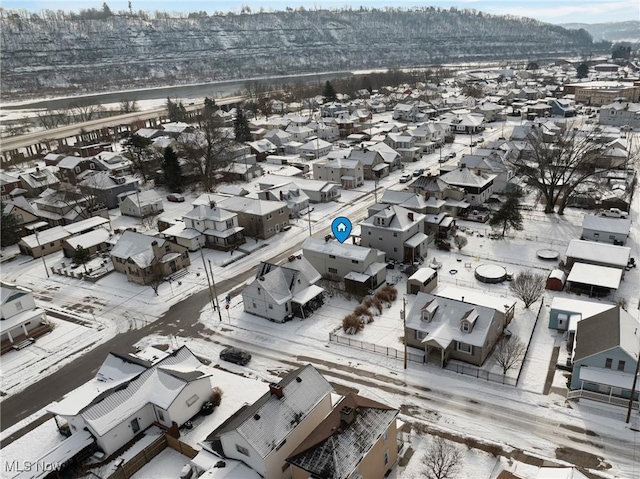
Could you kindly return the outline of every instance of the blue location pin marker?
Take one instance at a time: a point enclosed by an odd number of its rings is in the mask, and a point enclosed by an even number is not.
[[[340,243],[344,243],[344,242],[349,236],[352,230],[352,225],[349,219],[345,217],[339,217],[334,219],[332,223],[332,232],[335,237]]]

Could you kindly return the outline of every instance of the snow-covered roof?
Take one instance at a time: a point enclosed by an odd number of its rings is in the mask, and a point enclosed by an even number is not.
[[[20,242],[25,244],[28,247],[32,249],[44,244],[51,243],[67,238],[72,235],[63,226],[56,226],[55,227],[44,230],[22,238]]]
[[[292,297],[291,301],[303,305],[315,298],[324,292],[324,289],[319,286],[313,284],[308,287],[298,292]]]
[[[506,296],[493,296],[477,290],[472,290],[455,286],[449,286],[443,289],[439,289],[436,294],[438,297],[453,299],[467,303],[494,309],[502,313],[506,314],[508,310],[514,307],[516,303],[516,299]]]
[[[341,479],[351,477],[362,460],[394,421],[398,414],[397,410],[378,402],[349,392],[336,406],[332,411],[291,454],[287,461],[295,465],[314,476],[330,479]],[[344,422],[342,410],[353,411],[354,416],[350,423]]]
[[[566,251],[566,256],[579,260],[596,261],[594,262],[604,263],[621,268],[627,267],[631,251],[630,247],[626,247],[575,239],[570,241]]]
[[[421,223],[424,221],[425,215],[420,213],[417,213],[397,205],[391,205],[386,208],[374,214],[361,222],[361,227],[363,226],[371,228],[380,228],[392,230],[404,231],[408,230],[417,223]],[[380,218],[385,219],[385,225],[381,225],[376,222]]]
[[[148,190],[137,193],[131,194],[127,194],[123,200],[124,201],[129,200],[135,205],[139,207],[147,205],[153,205],[158,203],[162,204],[162,198],[153,190]]]
[[[102,228],[98,228],[98,229],[79,235],[66,239],[66,243],[74,249],[77,249],[79,245],[86,249],[90,248],[90,247],[104,243],[108,240],[111,235],[108,230]]]
[[[130,231],[125,231],[116,243],[111,252],[112,257],[127,259],[132,258],[137,265],[144,268],[150,265],[154,257],[152,244],[157,241],[158,246],[162,247],[166,241],[165,239],[149,236],[143,234]]]
[[[269,201],[244,197],[229,197],[224,200],[219,202],[219,206],[233,212],[241,212],[248,214],[260,216],[264,216],[277,210],[285,208],[288,209],[287,203],[279,201]]]
[[[408,314],[406,323],[409,328],[423,332],[427,335],[422,342],[434,341],[442,347],[447,347],[453,340],[479,347],[484,346],[490,330],[495,320],[495,309],[469,304],[461,301],[440,297],[425,293],[419,292]],[[462,331],[460,322],[472,313],[477,316],[475,323],[471,331]],[[427,307],[431,308],[434,312],[432,320],[423,320],[423,310]]]
[[[577,262],[574,263],[567,279],[569,282],[573,282],[612,289],[618,289],[622,276],[623,269],[588,264]]]
[[[580,369],[579,378],[582,381],[605,385],[623,389],[631,390],[633,383],[634,374],[632,374],[614,370],[583,365]]]
[[[183,216],[183,218],[199,221],[209,220],[220,222],[230,220],[237,217],[237,213],[224,210],[224,209],[216,207],[211,207],[208,205],[197,205],[190,211]]]
[[[101,436],[121,423],[148,403],[152,403],[166,410],[189,382],[206,376],[198,368],[202,364],[186,347],[182,347],[172,354],[144,372],[128,383],[126,387],[119,387],[82,411],[82,417],[95,433]],[[187,371],[194,373],[188,380],[186,374],[176,374],[174,367],[180,373]]]
[[[304,242],[302,245],[302,251],[312,251],[328,255],[360,261],[365,261],[372,251],[372,249],[356,245],[341,243],[335,240],[325,241],[324,239],[309,237]]]
[[[440,178],[447,183],[456,186],[483,187],[495,179],[498,176],[494,174],[488,174],[481,170],[475,170],[475,171],[465,167],[461,167],[443,174]]]
[[[585,215],[581,228],[608,233],[628,235],[631,227],[631,220],[623,218],[614,218],[592,215]]]
[[[279,398],[270,392],[265,394],[252,405],[238,411],[230,420],[223,424],[208,437],[206,441],[213,441],[229,432],[234,431],[241,435],[260,456],[264,458],[281,444],[296,426],[306,418],[318,405],[324,398],[331,394],[332,387],[326,380],[310,363],[290,373],[277,384],[282,390],[283,396]]]
[[[589,479],[575,468],[561,468],[545,467],[541,467],[536,475],[535,479]]]
[[[615,304],[603,302],[587,301],[568,298],[557,296],[553,298],[551,305],[551,310],[565,311],[581,315],[581,319],[585,319],[615,307]]]
[[[429,279],[435,274],[437,274],[437,271],[431,268],[427,267],[423,267],[418,269],[415,273],[408,278],[410,280],[418,281],[421,283],[423,283]]]
[[[295,184],[297,188],[307,191],[328,191],[332,189],[341,189],[338,184],[327,182],[328,181],[313,180],[301,178],[276,175],[266,175],[258,179],[258,183],[262,186],[266,185],[270,187],[277,186],[283,186],[289,184]]]
[[[109,223],[109,219],[98,216],[94,216],[77,222],[66,225],[64,227],[69,234],[73,235],[84,232],[90,229],[98,227]]]

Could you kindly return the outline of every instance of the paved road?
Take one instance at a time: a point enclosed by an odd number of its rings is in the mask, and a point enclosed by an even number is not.
[[[0,410],[0,421],[3,429],[8,428],[60,398],[72,390],[82,385],[93,377],[110,351],[123,354],[134,351],[134,344],[150,334],[173,335],[196,337],[204,329],[204,325],[198,321],[202,309],[209,301],[209,290],[205,288],[173,306],[157,320],[143,328],[129,331],[118,335],[93,349],[77,359],[17,394],[7,398],[2,402]],[[231,279],[224,280],[216,284],[218,294],[231,290],[254,276],[256,267],[252,267]],[[269,261],[277,263],[300,249],[301,242],[285,251],[274,256]],[[5,439],[0,446],[5,446],[31,429],[28,427]]]

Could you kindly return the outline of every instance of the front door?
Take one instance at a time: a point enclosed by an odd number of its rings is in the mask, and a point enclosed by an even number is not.
[[[133,433],[136,434],[140,429],[139,423],[137,419],[133,419],[131,422],[131,425]]]

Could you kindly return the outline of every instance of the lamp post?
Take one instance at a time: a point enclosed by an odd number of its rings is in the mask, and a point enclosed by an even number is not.
[[[42,260],[47,278],[50,278],[44,255],[41,245],[39,241],[39,238],[37,228],[35,231],[35,236],[38,247],[39,252],[40,250]]]

